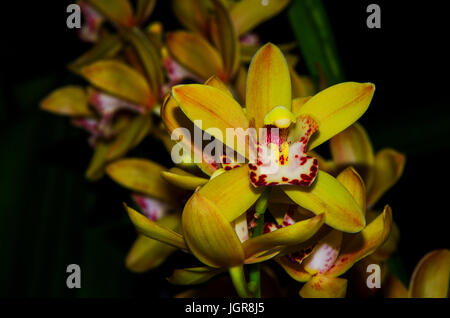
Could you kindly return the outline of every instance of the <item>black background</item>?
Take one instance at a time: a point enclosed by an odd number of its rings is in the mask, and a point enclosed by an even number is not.
[[[2,4],[1,35],[0,116],[0,296],[51,297],[96,297],[121,296],[168,297],[181,290],[166,283],[165,278],[177,267],[179,254],[171,258],[165,267],[144,275],[130,274],[124,267],[123,259],[135,236],[134,230],[124,214],[121,201],[129,201],[128,191],[121,189],[106,178],[94,185],[82,178],[90,156],[85,134],[69,125],[67,120],[39,111],[38,102],[53,89],[71,83],[83,83],[65,69],[66,65],[90,46],[79,42],[76,32],[66,28],[66,8],[70,1],[27,1]],[[392,147],[406,154],[407,162],[403,177],[379,202],[378,208],[389,202],[401,232],[399,254],[407,280],[415,265],[424,254],[433,249],[448,247],[448,199],[450,116],[448,96],[448,13],[440,1],[429,1],[419,5],[409,1],[374,1],[382,7],[382,29],[367,29],[366,22],[368,1],[329,1],[324,1],[335,37],[347,80],[376,83],[376,92],[373,102],[361,121],[368,131],[375,148]],[[259,27],[263,40],[268,39],[275,43],[294,39],[285,12],[269,23]],[[82,269],[82,288],[76,291],[67,289],[65,267],[72,263],[80,264]],[[168,10],[167,1],[160,1],[152,18],[162,19],[168,29],[176,29],[178,25]],[[149,140],[131,155],[148,156],[155,145]],[[188,263],[193,261],[186,256],[181,256]]]

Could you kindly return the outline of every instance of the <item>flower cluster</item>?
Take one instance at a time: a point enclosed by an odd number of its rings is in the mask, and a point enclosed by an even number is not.
[[[300,75],[294,70],[298,59],[291,44],[262,44],[254,30],[256,26],[278,14],[289,4],[289,0],[265,1],[172,0],[173,10],[184,30],[166,32],[159,21],[149,22],[156,1],[138,1],[135,9],[128,1],[81,0],[80,4],[85,15],[86,24],[80,31],[81,39],[95,44],[90,50],[69,65],[69,69],[86,79],[87,86],[66,86],[51,93],[41,104],[44,110],[71,117],[72,123],[87,130],[94,154],[86,176],[93,180],[101,178],[105,172],[115,182],[131,190],[135,208],[125,205],[126,211],[140,234],[126,257],[126,267],[135,272],[145,272],[162,264],[168,256],[179,250],[189,253],[198,260],[198,267],[176,269],[168,281],[179,286],[221,282],[217,276],[228,273],[237,294],[242,297],[259,297],[265,293],[264,280],[277,280],[269,264],[279,266],[294,280],[302,283],[299,293],[301,297],[345,297],[349,284],[365,284],[365,264],[378,264],[387,272],[386,262],[398,246],[399,233],[388,204],[381,210],[374,209],[378,200],[402,175],[406,157],[394,150],[386,148],[375,153],[365,130],[357,121],[368,109],[375,91],[373,83],[346,82],[328,87],[324,78],[318,86],[309,77]],[[148,136],[162,141],[166,148],[151,151],[170,151],[178,143],[185,151],[185,160],[175,165],[168,162],[166,167],[146,158],[126,158],[127,153]],[[193,141],[190,136],[201,128],[227,155],[217,160],[204,151],[204,144]],[[410,296],[428,296],[427,278],[434,265],[423,265],[416,272]],[[233,140],[223,138],[230,127],[236,131],[263,130],[259,136],[237,135],[248,147],[238,148]],[[403,294],[398,282],[390,276],[382,275],[390,296]],[[314,149],[326,143],[330,146],[331,159],[324,159]],[[440,251],[434,257],[448,265],[448,251]],[[197,289],[188,291],[179,296],[194,296],[202,291]],[[351,269],[356,273],[354,282],[345,274]]]

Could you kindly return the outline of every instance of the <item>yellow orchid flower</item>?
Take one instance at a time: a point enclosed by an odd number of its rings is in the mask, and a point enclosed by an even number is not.
[[[244,213],[261,195],[263,187],[277,184],[292,201],[317,214],[326,213],[326,224],[345,232],[359,232],[365,225],[364,214],[349,192],[333,177],[327,173],[317,169],[318,161],[306,154],[308,139],[317,131],[309,145],[309,151],[346,128],[359,118],[368,107],[374,91],[374,85],[349,82],[336,85],[324,90],[306,101],[302,99],[291,101],[291,87],[288,67],[281,51],[272,44],[267,44],[257,52],[251,63],[247,80],[247,101],[245,110],[232,98],[223,85],[219,88],[209,85],[190,84],[177,86],[172,89],[172,98],[168,98],[162,110],[162,118],[169,130],[174,131],[181,123],[175,119],[176,103],[190,121],[202,120],[202,130],[215,129],[211,134],[236,152],[234,141],[224,140],[227,128],[241,129],[271,127],[279,125],[281,133],[278,140],[266,138],[257,141],[259,148],[263,150],[274,148],[279,150],[280,158],[273,156],[266,157],[267,164],[278,166],[277,172],[271,175],[262,173],[262,164],[250,163],[217,176],[201,188],[199,192],[217,205],[220,211],[227,211],[232,221]],[[237,194],[240,198],[239,203],[231,199]],[[209,170],[215,171],[217,164]],[[291,123],[295,118],[296,124]]]
[[[63,87],[54,91],[41,102],[41,109],[57,114],[70,117],[74,125],[85,129],[90,133],[89,144],[94,148],[94,154],[86,172],[87,179],[95,180],[103,177],[105,165],[125,155],[128,151],[135,147],[151,132],[152,124],[151,113],[158,109],[158,103],[163,96],[161,91],[164,79],[161,58],[158,53],[159,49],[154,39],[160,31],[153,22],[146,28],[155,34],[147,34],[138,28],[144,24],[152,12],[155,4],[155,0],[139,1],[134,10],[129,0],[84,0],[79,3],[86,18],[86,24],[81,30],[81,35],[95,44],[91,49],[69,65],[70,70],[83,77],[92,86],[86,87],[72,85]],[[112,34],[102,27],[106,20],[117,29],[119,34]]]
[[[130,207],[126,206],[129,217],[140,233],[152,239],[157,240],[171,246],[190,252],[207,266],[177,270],[169,280],[175,284],[199,284],[228,269],[239,296],[249,296],[250,292],[245,282],[243,265],[257,263],[267,260],[275,256],[284,248],[299,244],[309,239],[317,232],[324,222],[324,215],[320,214],[274,232],[261,235],[241,242],[226,213],[218,210],[216,205],[197,191],[196,191],[187,202],[182,213],[182,221],[183,235],[179,234],[147,218]]]
[[[375,252],[379,246],[383,245],[390,235],[392,222],[392,213],[390,207],[386,206],[383,211],[360,232],[356,234],[345,234],[333,229],[329,230],[325,228],[318,232],[315,237],[297,247],[287,249],[279,254],[286,254],[277,258],[278,262],[292,278],[305,284],[300,291],[300,296],[307,298],[345,298],[347,286],[347,279],[338,277],[343,274],[359,261]],[[350,191],[362,209],[365,209],[365,188],[364,183],[359,175],[353,168],[349,167],[338,175],[337,180]]]
[[[449,298],[450,264],[450,250],[446,249],[441,249],[430,252],[423,257],[416,266],[411,278],[408,289],[393,275],[390,276],[387,282],[387,286],[385,289],[385,296],[389,298]]]

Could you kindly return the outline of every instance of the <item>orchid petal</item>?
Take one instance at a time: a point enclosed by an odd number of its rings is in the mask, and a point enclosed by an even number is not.
[[[314,181],[317,175],[318,167],[318,160],[305,154],[307,144],[310,137],[317,129],[316,123],[309,117],[303,116],[298,118],[294,128],[290,130],[287,139],[282,136],[284,130],[279,130],[279,134],[274,133],[272,128],[265,130],[260,139],[258,145],[258,159],[256,164],[249,163],[250,172],[249,176],[252,183],[255,187],[263,186],[286,185],[291,185],[310,186]],[[271,112],[277,109],[276,107]]]
[[[339,231],[332,230],[314,246],[312,253],[303,262],[304,269],[309,273],[313,275],[318,273],[323,274],[329,270],[334,263],[338,256],[342,243],[343,233]]]
[[[356,123],[334,136],[330,141],[330,148],[334,163],[336,164],[338,169],[345,168],[352,165],[362,176],[369,190],[373,181],[374,152],[369,138],[363,127],[360,124]]]
[[[395,184],[402,175],[405,164],[405,156],[402,154],[392,149],[383,149],[378,152],[375,157],[374,176],[374,180],[372,186],[368,191],[367,202],[368,207],[373,206],[384,193]]]
[[[248,121],[240,105],[226,93],[220,89],[210,86],[198,84],[191,84],[187,85],[181,85],[173,87],[172,92],[173,96],[186,116],[193,122],[200,121],[202,130],[208,130],[208,133],[227,145],[229,147],[237,151],[244,155],[246,149],[245,144],[248,139]],[[227,130],[233,129],[237,137],[237,145],[234,138],[227,138]],[[244,149],[240,149],[243,145]]]
[[[160,172],[167,170],[158,164],[148,160],[140,159],[131,159],[127,158],[116,161],[108,165],[106,169],[107,173],[114,181],[127,188],[167,202],[173,202],[174,188],[161,177]]]
[[[330,277],[325,276],[321,275],[316,275],[309,281],[303,286],[299,293],[301,297],[306,298],[344,298],[346,294],[347,286],[347,279]]]
[[[192,268],[177,269],[173,271],[173,275],[167,279],[171,284],[178,285],[192,285],[201,284],[222,273],[226,270],[208,267],[196,267]]]
[[[283,268],[290,277],[299,282],[306,282],[310,280],[312,276],[311,274],[306,271],[305,270],[302,264],[294,263],[286,256],[278,258],[276,260]]]
[[[302,76],[297,73],[293,68],[294,67],[290,67],[290,71],[292,86],[292,94],[293,98],[305,98],[313,95],[316,93],[316,89],[313,81],[310,77],[306,76]]]
[[[208,1],[202,0],[173,0],[172,5],[174,13],[178,20],[183,26],[192,31],[195,31],[201,34],[206,35],[209,27],[209,21],[208,10],[210,7]]]
[[[367,109],[372,98],[375,88],[374,84],[368,83],[345,82],[329,87],[315,95],[299,108],[298,112],[294,115],[298,116],[303,115],[308,115],[313,117],[317,122],[319,126],[318,132],[310,142],[309,149],[313,149],[353,124]]]
[[[110,144],[103,142],[98,142],[95,147],[94,153],[92,157],[87,170],[85,174],[87,179],[93,181],[97,180],[103,177],[104,173],[104,169],[107,163],[106,156],[110,148]]]
[[[166,44],[171,56],[181,65],[201,78],[205,80],[214,75],[215,75],[222,79],[226,78],[222,59],[218,51],[212,46],[202,37],[198,34],[184,31],[170,32],[166,37]]]
[[[381,214],[369,224],[359,233],[344,241],[342,247],[340,255],[331,269],[327,273],[327,275],[335,277],[339,276],[351,268],[354,263],[371,254],[386,241],[391,231],[392,215],[390,207],[386,206]]]
[[[325,213],[326,216],[325,223],[334,228],[343,232],[354,233],[361,231],[365,225],[364,212],[352,196],[350,192],[338,181],[333,177],[327,173],[319,170],[315,183],[310,187],[305,188],[299,187],[283,186],[283,189],[290,198],[299,205],[317,214]]]
[[[448,297],[450,273],[450,250],[446,249],[442,249],[433,251],[425,255],[420,261],[415,268],[411,279],[408,296],[414,298],[444,298]]]
[[[256,237],[250,239],[242,243],[246,258],[253,257],[259,253],[269,250],[276,247],[280,247],[299,244],[311,238],[318,230],[322,225],[326,217],[322,214],[306,220],[297,222],[296,223]]]
[[[225,83],[218,78],[218,77],[214,75],[208,79],[205,83],[205,85],[211,86],[217,88],[221,90],[228,95],[233,98],[233,96],[231,92]]]
[[[250,183],[248,176],[248,169],[246,165],[223,173],[211,180],[200,189],[199,194],[200,194],[214,203],[220,212],[226,219],[229,223],[234,220],[249,209],[256,201],[262,193],[262,189],[255,189]]]
[[[190,190],[195,190],[199,186],[203,185],[208,182],[209,179],[204,178],[196,176],[177,168],[173,168],[168,171],[162,171],[161,176],[168,182],[174,185],[183,189]]]
[[[210,28],[213,42],[221,54],[224,66],[225,74],[224,79],[226,81],[234,75],[239,65],[239,47],[238,38],[236,33],[229,13],[226,7],[223,5],[223,1],[219,0],[212,0],[214,15],[213,19],[211,19]]]
[[[299,113],[300,110],[303,105],[310,100],[312,96],[308,96],[304,97],[298,97],[292,100],[292,113],[295,114]]]
[[[131,120],[131,121],[124,130],[119,133],[119,134],[111,144],[106,157],[107,161],[112,161],[123,156],[130,150],[135,147],[146,137],[149,132],[151,128],[151,119],[148,114],[144,115],[137,116]]]
[[[183,211],[182,218],[183,231],[186,242],[192,252],[200,261],[209,266],[214,267],[232,267],[244,263],[244,252],[239,239],[231,225],[218,209],[213,202],[209,200],[198,192],[195,192],[188,201]]]
[[[353,167],[349,167],[344,170],[338,175],[336,179],[349,191],[364,213],[366,209],[366,189],[363,181],[360,175],[356,171]]]
[[[94,63],[100,60],[112,58],[122,49],[123,43],[118,35],[105,34],[93,47],[68,65],[69,70],[77,74],[82,75],[81,70],[85,67]]]
[[[89,4],[90,4],[102,14],[114,23],[118,24],[125,27],[130,27],[134,25],[133,10],[129,0],[88,0]]]
[[[121,62],[110,60],[105,60],[103,61],[99,61],[83,68],[81,72],[86,79],[95,86],[107,92],[126,100],[149,107],[153,105],[155,100],[150,91],[148,84],[142,75],[132,68]]]
[[[138,231],[142,234],[150,238],[161,242],[179,249],[188,250],[188,249],[182,235],[161,225],[156,222],[150,220],[145,216],[141,214],[133,209],[125,205],[128,215]]]
[[[290,0],[263,1],[259,0],[243,0],[235,4],[231,9],[231,16],[234,26],[237,31],[239,35],[241,35],[250,31],[258,25],[276,15],[281,11],[289,4]]]
[[[190,152],[191,158],[195,158],[197,156],[202,159],[197,164],[198,166],[205,174],[210,175],[214,173],[219,167],[213,158],[208,157],[202,148],[197,147],[192,137],[194,130],[194,125],[186,116],[179,107],[174,98],[170,95],[168,95],[163,104],[161,111],[161,117],[166,127],[171,134],[175,134],[177,141],[182,143]],[[185,129],[189,130],[189,134],[185,133]],[[178,128],[186,128],[184,129],[176,129]]]
[[[156,3],[156,0],[138,0],[137,4],[136,15],[136,22],[139,24],[145,23],[153,11]]]
[[[371,256],[372,259],[382,262],[388,260],[390,257],[397,249],[400,237],[400,231],[397,225],[393,220],[392,222],[391,231],[386,241],[379,247],[376,250]],[[367,211],[367,222],[369,223],[376,218],[380,213],[372,211]]]
[[[269,43],[264,46],[257,52],[253,58],[249,68],[247,80],[246,95],[247,116],[251,121],[254,120],[256,129],[263,127],[264,118],[275,106],[283,106],[291,111],[291,84],[288,66],[286,61],[280,49],[273,44]]]
[[[155,268],[165,261],[168,256],[173,253],[176,249],[158,241],[140,234],[128,253],[126,260],[126,266],[130,271],[141,273]],[[171,230],[176,230],[179,226],[181,222],[180,215],[172,214],[162,218],[156,223]]]
[[[43,100],[40,105],[43,110],[57,114],[61,115],[70,116],[78,116],[82,117],[89,116],[93,116],[94,114],[88,105],[86,93],[83,87],[77,86],[65,86],[54,91]]]

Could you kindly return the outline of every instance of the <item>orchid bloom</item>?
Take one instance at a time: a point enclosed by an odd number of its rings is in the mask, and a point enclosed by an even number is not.
[[[428,252],[419,262],[415,268],[410,281],[408,290],[395,276],[391,275],[388,279],[387,286],[385,289],[385,296],[389,298],[449,298],[450,264],[450,249],[442,249]]]
[[[347,280],[339,277],[352,267],[357,262],[373,253],[386,242],[391,232],[392,220],[392,213],[389,206],[385,206],[384,210],[360,232],[355,234],[348,234],[345,238],[342,232],[332,229],[319,232],[317,236],[299,246],[285,250],[276,260],[294,280],[306,283],[300,291],[300,296],[310,298],[341,298],[346,296]],[[366,196],[364,183],[359,174],[350,166],[338,175],[337,180],[349,190],[357,203],[365,211]],[[276,227],[270,226],[276,233]]]
[[[216,205],[199,192],[195,192],[184,207],[181,220],[183,229],[183,234],[178,233],[153,221],[131,208],[126,206],[129,217],[140,233],[150,238],[191,253],[207,266],[178,270],[170,280],[172,283],[181,285],[201,283],[228,269],[240,296],[248,297],[250,294],[245,283],[243,265],[261,262],[265,261],[275,256],[285,247],[300,244],[313,236],[323,224],[325,218],[323,214],[318,215],[272,233],[269,233],[241,242],[230,222],[231,215],[217,209]]]
[[[84,0],[79,2],[87,22],[80,33],[85,39],[95,43],[93,47],[69,65],[70,70],[83,77],[91,86],[86,89],[80,86],[69,86],[58,89],[49,95],[41,104],[41,108],[50,112],[71,117],[74,125],[85,129],[91,134],[88,140],[89,144],[96,149],[86,174],[88,179],[95,180],[103,176],[105,166],[110,162],[125,155],[128,151],[138,145],[151,129],[151,120],[150,113],[158,109],[164,80],[163,67],[158,46],[153,38],[158,34],[157,24],[150,24],[144,31],[139,28],[147,21],[152,12],[156,2],[154,0],[137,2],[135,9],[129,0]],[[119,31],[112,35],[103,25],[107,22]]]
[[[73,118],[73,123],[89,131],[91,135],[89,142],[95,149],[94,155],[87,172],[87,178],[92,179],[97,179],[102,176],[105,164],[124,155],[129,150],[137,145],[148,133],[151,127],[150,111],[154,108],[156,99],[145,77],[131,67],[121,62],[114,60],[101,60],[82,68],[81,73],[95,88],[86,89],[80,86],[68,86],[58,89],[53,92],[41,102],[41,108],[47,111]]]
[[[143,216],[152,221],[172,231],[178,231],[181,224],[180,214],[182,209],[183,202],[185,202],[186,192],[182,189],[175,187],[166,181],[164,177],[170,178],[175,172],[180,173],[178,168],[168,169],[156,163],[149,160],[134,158],[121,159],[109,164],[106,168],[106,172],[110,178],[122,186],[133,191],[132,197],[134,202],[139,206]],[[144,272],[153,269],[163,263],[167,257],[177,250],[172,247],[140,234],[128,253],[126,260],[126,265],[128,269],[134,272]],[[185,172],[184,175],[195,179],[196,177]]]
[[[246,130],[250,127],[259,128],[276,126],[281,130],[277,141],[267,137],[257,141],[261,153],[268,149],[280,150],[270,152],[270,156],[264,158],[265,163],[279,167],[274,174],[268,175],[262,172],[262,163],[249,163],[221,174],[217,176],[201,188],[199,192],[217,205],[220,211],[228,211],[232,216],[232,220],[237,218],[256,202],[265,186],[277,185],[291,200],[316,214],[326,213],[326,224],[339,230],[352,233],[361,231],[365,225],[364,214],[351,195],[336,179],[327,173],[318,169],[318,161],[306,154],[308,145],[310,150],[326,141],[355,122],[366,110],[371,100],[375,85],[350,82],[336,85],[324,90],[313,97],[291,100],[291,88],[289,72],[284,56],[277,47],[268,43],[255,55],[250,66],[247,81],[246,111],[234,100],[225,85],[217,85],[217,80],[209,85],[190,84],[177,86],[172,89],[172,98],[168,98],[162,110],[162,119],[171,131],[187,122],[176,114],[176,103],[190,121],[202,120],[202,130],[213,128],[211,135],[225,143],[226,129],[230,128]],[[201,164],[203,171],[211,174],[220,167],[216,163],[203,160]],[[239,152],[233,140],[225,145]],[[240,200],[233,200],[234,196],[239,196]],[[219,130],[223,133],[214,135]]]

